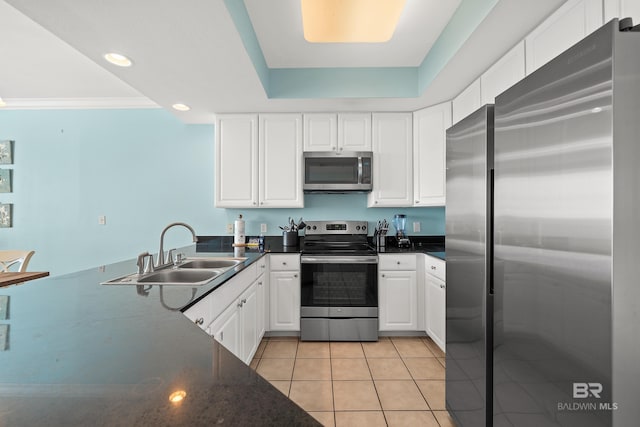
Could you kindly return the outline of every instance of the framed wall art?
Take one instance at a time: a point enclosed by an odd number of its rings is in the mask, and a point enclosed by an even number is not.
[[[0,142],[0,164],[13,164],[13,151],[14,141],[10,140],[4,140]]]
[[[12,227],[12,204],[0,204],[0,228],[8,228]]]
[[[12,170],[10,169],[0,169],[0,193],[8,193],[12,192]]]

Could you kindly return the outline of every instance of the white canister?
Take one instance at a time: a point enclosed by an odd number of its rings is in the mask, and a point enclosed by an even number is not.
[[[246,243],[245,238],[245,222],[242,218],[242,214],[241,213],[236,221],[235,219],[234,226],[234,244],[244,244]]]

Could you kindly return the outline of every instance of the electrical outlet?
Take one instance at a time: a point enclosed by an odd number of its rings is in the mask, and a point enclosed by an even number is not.
[[[260,227],[260,232],[262,233],[266,233],[267,231],[267,225],[268,224],[262,223]]]
[[[98,224],[101,225],[106,225],[106,216],[104,215],[100,215],[98,218]]]
[[[233,223],[228,223],[226,229],[227,233],[229,234],[233,234],[234,232],[234,227]]]
[[[421,230],[421,226],[420,222],[413,222],[413,232],[420,232]]]

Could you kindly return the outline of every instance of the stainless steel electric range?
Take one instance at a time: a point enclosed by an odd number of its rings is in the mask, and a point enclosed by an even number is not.
[[[301,259],[301,341],[378,341],[378,257],[374,247],[367,241],[368,225],[366,221],[307,221]]]

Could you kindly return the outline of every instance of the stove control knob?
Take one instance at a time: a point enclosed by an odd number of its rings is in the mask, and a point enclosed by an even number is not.
[[[366,225],[363,225],[362,228],[363,231],[366,230]]]
[[[359,231],[360,230],[360,226],[356,226],[356,230]]]
[[[311,226],[307,226],[306,229],[309,230],[311,229]]]
[[[312,229],[315,230],[317,229],[317,226],[313,225],[315,226],[312,226]]]

